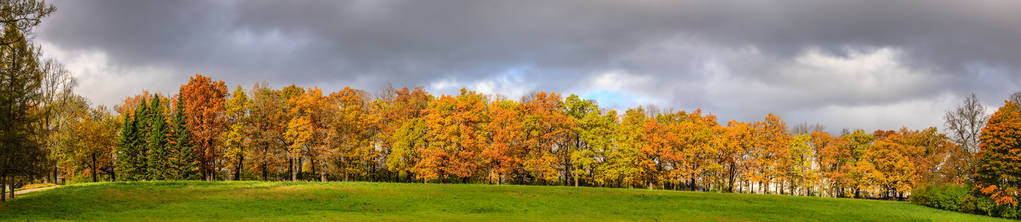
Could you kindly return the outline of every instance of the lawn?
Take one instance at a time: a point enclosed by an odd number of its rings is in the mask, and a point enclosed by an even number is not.
[[[25,194],[0,206],[0,221],[48,220],[99,220],[103,221],[170,220],[245,220],[268,221],[374,220],[395,221],[434,220],[479,221],[621,221],[644,220],[693,221],[994,221],[1000,219],[939,210],[911,204],[906,202],[720,193],[686,192],[657,190],[546,186],[473,185],[469,184],[420,184],[345,182],[315,183],[309,182],[125,182],[72,185]]]

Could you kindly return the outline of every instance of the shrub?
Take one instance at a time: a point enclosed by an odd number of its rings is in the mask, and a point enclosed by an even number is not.
[[[969,188],[961,185],[928,185],[917,188],[911,192],[910,201],[917,204],[945,210],[960,211],[965,198],[969,196]]]
[[[1017,219],[1021,219],[1021,207],[1008,204],[997,205],[990,197],[980,194],[982,193],[975,192],[965,198],[962,204],[961,212],[963,212],[986,215],[990,216]]]

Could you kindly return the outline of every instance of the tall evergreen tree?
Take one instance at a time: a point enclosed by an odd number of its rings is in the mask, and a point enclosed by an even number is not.
[[[125,113],[121,131],[118,140],[118,147],[116,152],[117,162],[117,168],[118,174],[122,175],[122,178],[126,180],[130,180],[131,176],[129,176],[134,170],[132,151],[137,137],[137,132],[135,128],[135,117],[130,113]]]
[[[143,98],[135,108],[133,117],[124,124],[130,124],[133,132],[127,135],[126,142],[124,145],[123,150],[118,153],[118,157],[121,162],[121,171],[122,177],[126,180],[143,180],[147,179],[146,175],[147,171],[146,161],[147,149],[146,141],[143,138],[149,130],[148,124],[149,114],[147,102]]]
[[[187,120],[184,108],[184,101],[178,96],[172,121],[173,122],[169,155],[173,156],[172,163],[173,171],[172,179],[193,179],[197,174],[198,163],[196,154],[194,153],[190,135],[187,125]]]
[[[38,49],[26,41],[24,35],[15,24],[5,23],[6,25],[0,38],[5,44],[0,45],[0,188],[7,184],[12,184],[11,180],[15,177],[28,177],[42,175],[48,167],[43,167],[47,153],[41,146],[38,129],[34,126],[39,119],[39,115],[35,112],[39,96],[39,90],[43,77],[38,61]],[[4,190],[0,190],[0,196],[4,195]],[[8,4],[2,4],[5,10]]]
[[[154,180],[161,180],[170,178],[169,171],[171,167],[169,156],[167,135],[168,131],[165,116],[158,96],[154,95],[150,103],[149,112],[149,127],[147,132],[146,151],[147,178]]]

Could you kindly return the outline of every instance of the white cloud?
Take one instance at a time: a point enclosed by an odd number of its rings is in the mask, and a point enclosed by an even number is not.
[[[501,96],[510,99],[516,100],[535,91],[537,85],[534,80],[526,79],[525,75],[528,70],[519,68],[511,68],[499,74],[476,80],[470,81],[460,81],[455,78],[445,78],[434,81],[429,84],[428,90],[434,94],[448,94],[453,95],[458,93],[461,88],[467,88],[486,95],[497,96]]]
[[[173,94],[177,92],[179,84],[183,83],[183,80],[174,78],[174,70],[166,67],[146,66],[120,67],[111,62],[109,56],[101,50],[92,49],[67,51],[45,41],[40,42],[44,52],[44,58],[56,60],[64,64],[73,77],[77,80],[78,84],[75,92],[88,98],[92,103],[109,107],[120,104],[126,97],[138,94],[143,90],[147,90],[151,92]]]

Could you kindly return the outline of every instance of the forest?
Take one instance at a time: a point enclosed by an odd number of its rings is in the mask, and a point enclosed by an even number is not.
[[[831,135],[822,124],[788,124],[779,116],[767,113],[758,121],[721,120],[708,111],[698,109],[682,111],[640,105],[620,111],[600,107],[597,101],[555,92],[537,92],[518,99],[487,95],[465,88],[455,95],[434,95],[420,87],[387,87],[373,92],[347,87],[332,93],[314,86],[287,86],[276,89],[267,82],[229,88],[227,83],[197,73],[174,92],[146,92],[127,96],[122,103],[113,107],[92,104],[89,99],[74,93],[75,79],[58,61],[41,59],[41,50],[24,35],[55,9],[42,2],[24,1],[1,9],[4,27],[0,53],[0,198],[14,198],[13,187],[37,182],[56,183],[169,180],[356,181],[423,183],[461,183],[607,187],[903,200],[919,187],[950,184],[969,186],[978,200],[1016,209],[1021,193],[1021,94],[1010,95],[990,117],[974,95],[946,113],[945,126],[916,129],[903,128],[871,131],[847,128]]]

